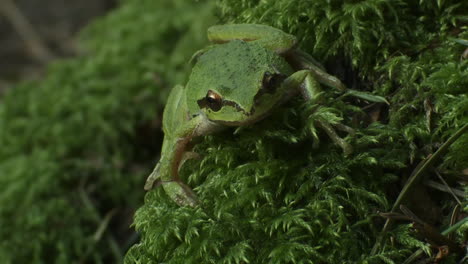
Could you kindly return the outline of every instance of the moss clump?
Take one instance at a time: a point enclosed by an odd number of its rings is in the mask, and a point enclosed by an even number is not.
[[[345,80],[348,87],[386,97],[390,105],[372,103],[326,90],[323,106],[308,105],[298,100],[292,101],[258,124],[206,137],[195,148],[204,158],[191,161],[182,168],[181,176],[194,188],[201,200],[201,208],[180,208],[170,201],[160,188],[147,194],[144,206],[136,213],[135,224],[142,237],[141,242],[133,247],[126,256],[126,263],[402,263],[417,247],[429,251],[428,246],[413,237],[408,226],[400,226],[391,233],[394,243],[389,240],[374,254],[370,253],[384,223],[376,216],[376,212],[389,210],[405,181],[419,162],[439,146],[467,121],[467,61],[460,58],[465,48],[451,38],[467,39],[461,20],[468,4],[457,1],[427,3],[395,1],[250,1],[218,0],[222,23],[262,23],[280,28],[299,37],[301,46],[325,64],[330,72]],[[317,118],[350,125],[358,132],[345,138],[356,148],[352,155],[345,157],[337,147],[330,142],[325,134],[312,125]],[[465,147],[468,139],[466,135],[457,140],[436,168],[453,184],[467,164]],[[456,204],[450,196],[430,189],[431,196],[438,198],[430,204],[447,213]],[[417,213],[425,220],[446,229],[447,221],[440,212],[434,219]],[[415,211],[419,206],[405,202]],[[431,170],[427,177],[433,177],[435,172]],[[455,256],[445,262],[454,263]]]
[[[466,27],[462,24],[468,3],[461,1],[315,1],[297,0],[257,1],[217,0],[220,23],[261,23],[280,28],[298,37],[302,48],[324,63],[328,71],[343,80],[349,88],[386,97],[390,104],[374,103],[326,89],[322,105],[310,105],[297,98],[278,109],[267,119],[252,126],[228,130],[220,134],[205,137],[194,149],[203,156],[201,160],[190,160],[183,166],[181,176],[195,189],[203,205],[195,209],[178,207],[158,188],[145,196],[145,203],[136,214],[135,225],[142,237],[126,254],[125,263],[401,263],[416,248],[431,249],[412,236],[408,225],[400,225],[391,233],[394,243],[384,240],[385,246],[374,254],[370,253],[384,222],[376,212],[389,210],[405,180],[421,160],[433,152],[460,127],[468,122],[467,77],[467,60],[461,57],[466,48],[458,39],[467,39]],[[118,262],[131,239],[127,234],[131,211],[140,204],[144,179],[153,167],[160,148],[160,116],[164,101],[171,85],[184,84],[189,71],[188,58],[206,43],[206,28],[213,23],[213,2],[176,0],[150,1],[126,0],[121,2],[121,7],[86,30],[82,36],[88,54],[83,57],[54,64],[43,82],[21,84],[6,94],[0,106],[0,184],[5,187],[0,196],[0,257],[3,263],[68,263],[76,261],[101,263]],[[455,142],[436,169],[456,188],[460,171],[468,166],[467,135]],[[340,134],[354,146],[354,153],[346,157],[313,122],[318,119],[345,124],[356,129],[356,135]],[[429,189],[432,208],[441,208],[432,223],[443,229],[449,225],[446,217],[455,204],[449,195]],[[466,226],[458,231],[457,241],[466,240]],[[428,171],[427,177],[434,178],[434,171]],[[455,263],[455,255],[445,263]]]
[[[161,137],[158,118],[162,110],[162,103],[172,83],[181,82],[188,71],[186,58],[205,42],[205,36],[201,34],[210,22],[210,4],[181,1],[129,1],[122,2],[118,10],[89,27],[82,37],[87,54],[82,57],[56,63],[51,66],[45,79],[41,82],[21,84],[11,89],[3,98],[0,107],[0,184],[2,188],[0,196],[0,258],[2,263],[118,263],[131,240],[129,227],[133,210],[140,204],[144,193],[142,189],[145,177],[154,164]]]

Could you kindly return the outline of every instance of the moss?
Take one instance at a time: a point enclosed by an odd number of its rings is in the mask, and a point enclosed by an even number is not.
[[[186,60],[197,48],[202,46],[206,38],[201,32],[211,23],[209,4],[180,1],[124,1],[116,11],[92,25],[82,35],[82,44],[86,54],[79,58],[58,62],[51,66],[46,77],[41,82],[21,84],[11,89],[3,98],[0,108],[0,183],[3,187],[0,196],[0,238],[0,258],[2,263],[72,263],[77,262],[114,263],[119,261],[131,240],[129,226],[133,210],[140,204],[144,194],[142,187],[145,177],[157,158],[155,154],[160,146],[161,134],[158,120],[166,94],[172,84],[183,80],[188,71]],[[99,235],[102,226],[106,232]]]
[[[371,250],[378,238],[383,222],[376,212],[389,210],[405,180],[420,161],[439,147],[446,139],[467,122],[466,93],[467,61],[459,58],[465,48],[450,38],[466,38],[461,21],[467,4],[455,1],[428,3],[393,1],[247,1],[219,0],[218,5],[221,23],[262,23],[280,28],[299,37],[300,46],[324,62],[328,69],[345,81],[348,87],[386,97],[390,104],[376,104],[350,96],[340,96],[329,90],[324,91],[326,99],[321,106],[310,106],[297,99],[284,106],[267,119],[257,124],[206,137],[194,148],[204,158],[186,163],[181,171],[182,178],[192,186],[202,201],[200,209],[180,208],[170,201],[160,188],[147,194],[144,206],[137,211],[135,225],[143,239],[126,254],[126,263],[401,263],[418,247],[430,252],[427,245],[413,236],[407,225],[401,225],[390,233],[395,241],[385,240],[385,246],[372,255]],[[313,123],[318,119],[341,122],[356,129],[357,133],[346,137],[356,151],[346,158]],[[454,144],[437,167],[452,182],[466,166],[466,134]],[[448,212],[455,204],[451,197],[433,190],[429,190],[437,200],[434,207],[443,207]],[[443,214],[439,214],[436,221],[447,223]],[[407,200],[406,205],[418,209]],[[429,177],[436,175],[431,171]]]
[[[6,94],[0,107],[0,184],[7,187],[0,193],[0,225],[5,228],[0,229],[0,258],[5,263],[68,263],[76,261],[103,263],[119,261],[131,240],[127,234],[130,213],[141,204],[143,181],[157,159],[161,140],[160,117],[165,99],[171,85],[184,84],[191,67],[187,63],[193,52],[206,45],[206,28],[216,22],[211,13],[216,12],[221,23],[265,23],[298,36],[302,48],[324,63],[328,71],[343,80],[349,88],[385,97],[390,104],[370,102],[362,98],[325,89],[323,103],[313,106],[296,98],[278,109],[267,119],[251,126],[233,129],[201,139],[195,150],[202,155],[201,159],[188,161],[182,168],[181,177],[195,189],[203,204],[197,209],[177,207],[160,188],[146,194],[144,204],[135,215],[134,224],[142,239],[125,254],[126,263],[400,263],[418,248],[430,251],[427,245],[414,237],[408,225],[398,225],[390,234],[395,240],[385,239],[385,246],[374,254],[370,254],[384,222],[376,213],[390,210],[404,182],[422,159],[432,153],[460,127],[467,123],[467,60],[460,57],[466,48],[457,39],[467,39],[463,16],[468,4],[462,1],[438,1],[434,2],[369,0],[365,1],[290,1],[218,0],[216,10],[210,1],[146,1],[126,0],[110,15],[96,22],[81,35],[85,53],[82,57],[53,64],[42,82],[20,84]],[[468,135],[456,141],[436,167],[452,186],[459,187],[460,172],[468,166]],[[317,118],[354,127],[356,134],[341,134],[355,149],[347,158],[314,123]],[[429,189],[433,204],[442,210],[433,223],[442,230],[447,227],[449,213],[455,203],[449,195]],[[458,231],[457,241],[466,240],[466,225]],[[432,169],[426,175],[435,179]],[[455,263],[454,256],[447,263]]]

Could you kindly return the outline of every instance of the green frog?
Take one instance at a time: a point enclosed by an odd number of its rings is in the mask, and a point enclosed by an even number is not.
[[[310,56],[296,48],[297,42],[295,37],[280,30],[266,25],[249,24],[214,25],[208,29],[208,37],[212,45],[196,53],[192,58],[194,65],[187,84],[183,86],[175,86],[170,93],[163,114],[163,127],[164,137],[160,160],[146,182],[145,189],[150,190],[154,187],[156,182],[160,183],[171,199],[181,206],[197,206],[199,202],[195,194],[178,176],[178,170],[188,151],[188,145],[194,138],[216,132],[226,127],[248,125],[267,117],[276,107],[294,96],[301,95],[307,100],[316,101],[321,89],[319,83],[343,91],[347,89],[339,79],[326,73],[322,66]],[[347,155],[352,151],[351,146],[337,135],[331,125],[319,120],[319,125]]]

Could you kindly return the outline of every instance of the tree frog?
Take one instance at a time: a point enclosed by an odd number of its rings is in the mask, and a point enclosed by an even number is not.
[[[266,25],[250,24],[215,25],[208,29],[208,39],[214,44],[194,54],[192,59],[195,63],[186,86],[175,86],[170,93],[163,115],[163,128],[164,136],[161,157],[154,170],[149,176],[145,185],[145,190],[152,190],[157,180],[173,201],[182,206],[195,206],[199,203],[194,192],[178,178],[179,167],[188,149],[188,144],[193,138],[216,132],[225,127],[247,125],[263,119],[276,107],[293,96],[300,94],[307,100],[316,100],[319,92],[319,83],[341,90],[346,89],[340,80],[328,74],[324,70],[312,57],[296,48],[297,42],[295,37],[280,30]],[[352,152],[349,144],[337,136],[332,126],[324,122],[318,124],[345,153]]]

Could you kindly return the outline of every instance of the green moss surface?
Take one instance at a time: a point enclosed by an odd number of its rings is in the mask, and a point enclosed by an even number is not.
[[[198,208],[180,208],[167,198],[160,187],[146,196],[145,205],[136,212],[135,224],[143,239],[127,253],[126,263],[401,263],[416,249],[431,250],[422,240],[417,240],[408,225],[401,223],[384,238],[384,246],[371,253],[383,227],[383,219],[376,213],[389,211],[404,183],[418,163],[437,148],[467,122],[467,61],[460,57],[466,48],[452,38],[466,38],[463,13],[468,7],[461,2],[449,1],[430,4],[398,1],[251,1],[219,0],[218,7],[222,23],[261,23],[280,28],[300,38],[300,46],[324,63],[329,71],[344,80],[347,87],[385,97],[390,104],[375,103],[325,90],[325,101],[320,105],[310,105],[297,99],[280,108],[266,120],[251,126],[232,130],[204,138],[194,150],[202,155],[201,160],[192,160],[182,168],[182,176],[194,189],[203,204]],[[447,227],[447,219],[443,216],[456,205],[451,195],[423,188],[439,201],[424,202],[425,207],[406,199],[404,204],[425,220],[443,229]],[[465,148],[468,140],[466,134],[454,144],[436,168],[458,188],[456,181],[467,164]],[[320,119],[351,126],[358,132],[354,135],[341,134],[354,146],[354,153],[346,157],[313,122]],[[438,211],[436,215],[420,214],[426,210]],[[426,178],[435,178],[435,172],[431,169]],[[453,263],[457,257],[452,256],[445,263]],[[413,200],[421,197],[414,191]],[[458,235],[459,242],[465,238]]]
[[[92,24],[82,35],[84,56],[53,64],[43,82],[18,84],[3,97],[0,107],[0,182],[0,258],[3,263],[119,263],[125,254],[126,263],[401,263],[417,249],[431,250],[422,239],[418,240],[406,222],[400,222],[384,237],[382,247],[372,255],[371,251],[381,233],[384,221],[377,213],[390,210],[404,183],[420,161],[434,152],[468,120],[468,63],[463,54],[467,47],[461,40],[468,38],[466,27],[467,1],[387,1],[381,0],[345,1],[278,0],[274,1],[234,0],[202,1],[176,0],[146,1],[126,0],[113,12]],[[324,88],[323,102],[312,105],[297,98],[280,107],[267,119],[251,126],[230,129],[218,134],[201,138],[195,149],[202,158],[188,161],[181,169],[181,176],[196,192],[201,201],[199,208],[179,207],[159,188],[147,193],[142,206],[144,180],[158,159],[161,141],[160,120],[165,99],[172,86],[185,83],[190,70],[189,59],[196,50],[206,45],[206,27],[216,23],[263,23],[279,28],[298,37],[301,48],[323,63],[328,71],[343,80],[349,88],[385,97],[390,104],[376,103],[351,95]],[[449,216],[456,203],[451,195],[421,185],[423,189],[413,193],[404,203],[421,218],[442,230],[448,227]],[[461,189],[462,171],[468,167],[468,135],[458,139],[426,175],[423,182],[437,180],[436,169],[453,188]],[[316,120],[345,124],[356,129],[356,134],[340,133],[354,148],[354,152],[347,157],[316,124]],[[466,239],[466,224],[457,231],[456,239],[459,243]],[[138,207],[133,223],[140,238],[131,235],[132,213]],[[429,196],[424,209],[413,200]],[[455,263],[460,257],[452,255],[443,263]],[[466,195],[462,205],[467,209]]]

